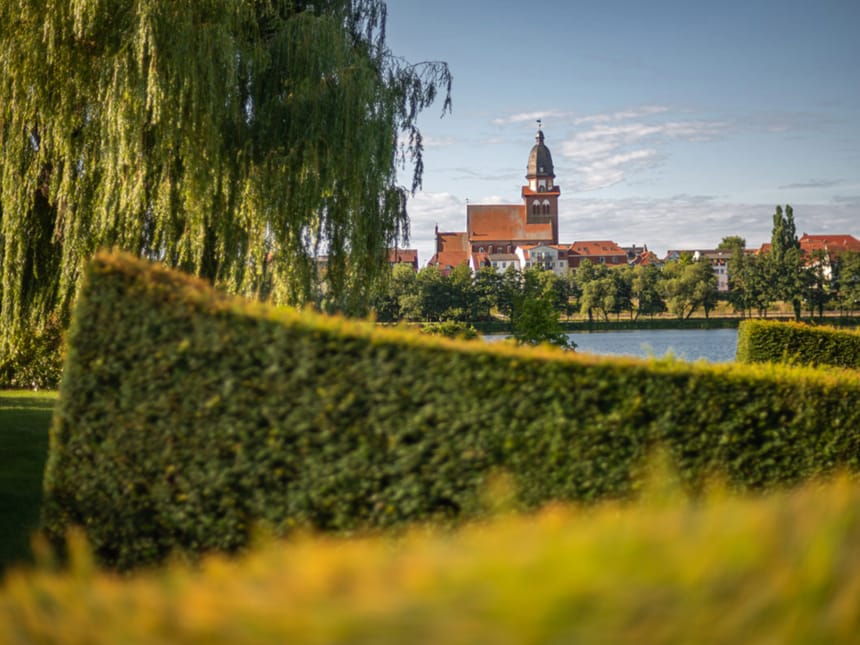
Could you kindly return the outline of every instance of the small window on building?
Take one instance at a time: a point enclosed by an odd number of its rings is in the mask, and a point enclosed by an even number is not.
[[[478,253],[479,251],[479,253],[483,253],[485,252],[484,247],[479,247]]]

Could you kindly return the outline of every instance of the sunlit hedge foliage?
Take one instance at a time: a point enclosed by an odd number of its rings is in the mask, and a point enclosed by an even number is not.
[[[549,349],[525,349],[432,337],[287,310],[277,310],[215,293],[201,282],[125,256],[101,256],[91,266],[69,335],[67,360],[53,429],[45,483],[44,526],[58,543],[72,525],[83,526],[100,562],[122,569],[165,558],[170,552],[233,551],[245,545],[253,526],[261,523],[282,534],[299,527],[336,531],[395,526],[414,521],[448,521],[482,514],[481,490],[489,474],[502,470],[512,476],[520,508],[533,508],[552,500],[589,500],[633,494],[636,470],[656,442],[667,446],[686,486],[695,488],[716,470],[733,487],[744,489],[789,484],[842,467],[856,470],[860,453],[860,377],[776,366],[727,366],[597,358]]]
[[[717,496],[693,505],[656,490],[637,505],[602,504],[586,510],[552,507],[531,516],[507,516],[452,532],[416,530],[395,538],[300,537],[287,543],[267,542],[237,561],[212,556],[194,571],[179,565],[126,577],[99,573],[77,540],[69,572],[14,572],[0,589],[0,632],[8,643],[482,643],[845,643],[856,642],[860,629],[860,494],[856,482],[840,481],[824,486],[744,499]]]
[[[737,360],[741,362],[779,362],[801,365],[824,366],[833,366],[860,369],[860,332],[841,330],[830,327],[817,327],[799,323],[758,320],[749,320],[741,323],[739,330],[737,354]]]

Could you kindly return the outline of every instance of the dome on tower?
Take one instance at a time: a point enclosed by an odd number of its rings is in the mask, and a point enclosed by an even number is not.
[[[550,151],[544,143],[544,133],[539,129],[536,136],[536,142],[531,150],[528,161],[527,170],[527,178],[541,176],[547,176],[554,177],[553,164]]]

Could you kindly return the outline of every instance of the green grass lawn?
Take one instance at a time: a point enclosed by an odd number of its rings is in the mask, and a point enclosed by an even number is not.
[[[13,563],[27,561],[31,558],[29,542],[31,533],[38,527],[40,506],[42,497],[42,481],[48,446],[48,433],[52,410],[57,397],[56,392],[0,391],[0,572]]]

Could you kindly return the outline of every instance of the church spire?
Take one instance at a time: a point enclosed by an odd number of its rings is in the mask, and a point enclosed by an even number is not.
[[[538,120],[538,130],[536,136],[536,142],[531,150],[527,166],[527,173],[526,177],[532,184],[532,180],[540,178],[550,179],[555,178],[551,154],[544,142],[544,134],[541,128],[541,120]]]
[[[554,184],[554,169],[550,151],[546,145],[541,120],[537,120],[538,129],[536,134],[535,143],[530,152],[527,167],[527,185],[523,187],[523,197],[527,224],[551,224],[551,240],[553,244],[558,244],[558,200],[560,193],[559,187]]]

